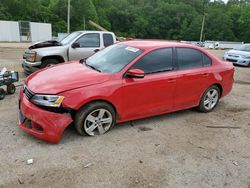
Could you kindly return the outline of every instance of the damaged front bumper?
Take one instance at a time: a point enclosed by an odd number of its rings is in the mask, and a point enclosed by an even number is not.
[[[19,118],[18,125],[19,123],[19,128],[35,136],[36,137],[48,142],[55,144],[58,143],[66,127],[73,121],[71,117],[67,114],[56,113],[44,110],[36,106],[29,101],[24,95],[21,88],[20,92],[19,107]]]

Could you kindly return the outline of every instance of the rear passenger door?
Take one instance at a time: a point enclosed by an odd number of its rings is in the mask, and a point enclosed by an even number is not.
[[[195,106],[199,104],[200,97],[210,84],[213,75],[211,71],[210,72],[212,63],[211,59],[205,54],[197,49],[189,48],[176,48],[175,51],[178,70],[178,75],[180,76],[177,80],[176,93],[174,101],[174,107],[178,109],[189,108]]]

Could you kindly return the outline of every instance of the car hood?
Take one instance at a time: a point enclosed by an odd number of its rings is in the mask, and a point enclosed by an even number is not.
[[[250,54],[250,52],[244,51],[235,50],[231,50],[227,52],[228,54],[237,55],[244,55],[247,56],[245,55],[249,56]]]
[[[105,82],[110,78],[111,74],[101,73],[96,71],[78,62],[70,62],[50,67],[36,72],[32,74],[27,78],[26,83],[27,87],[33,92],[37,94],[57,94],[65,91],[88,86]]]
[[[40,41],[35,43],[30,46],[29,47],[30,50],[40,48],[51,47],[62,46],[60,42],[59,44],[59,42],[54,40],[49,40],[51,41]]]

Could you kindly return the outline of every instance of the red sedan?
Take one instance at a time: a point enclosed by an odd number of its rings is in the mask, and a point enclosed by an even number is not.
[[[111,46],[99,52],[85,60],[66,63],[41,70],[28,77],[24,86],[20,91],[19,112],[19,127],[23,130],[39,138],[52,143],[57,143],[67,126],[73,122],[78,133],[91,136],[104,134],[108,131],[117,123],[163,114],[171,112],[195,107],[202,112],[211,112],[216,106],[220,98],[228,94],[232,89],[234,69],[233,65],[229,62],[222,61],[203,49],[195,46],[176,42],[161,41],[153,40],[133,40],[119,43]]]

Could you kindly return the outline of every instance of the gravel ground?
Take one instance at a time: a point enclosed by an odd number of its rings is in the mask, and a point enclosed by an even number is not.
[[[217,108],[209,114],[200,113],[192,109],[118,125],[113,128],[108,134],[97,137],[80,137],[72,127],[67,128],[60,143],[56,145],[52,145],[39,140],[18,129],[17,124],[17,94],[8,97],[0,102],[0,187],[85,187],[89,188],[110,187],[172,187],[202,188],[211,187],[250,188],[250,68],[236,67],[235,83],[231,94],[222,99]],[[5,66],[10,69],[21,71],[21,60],[23,48],[0,48],[0,67]],[[221,128],[210,128],[206,126],[227,126],[238,127],[233,129]],[[221,56],[224,51],[213,51],[216,55]],[[34,159],[33,164],[27,165],[27,159]],[[25,75],[21,74],[22,80]]]

